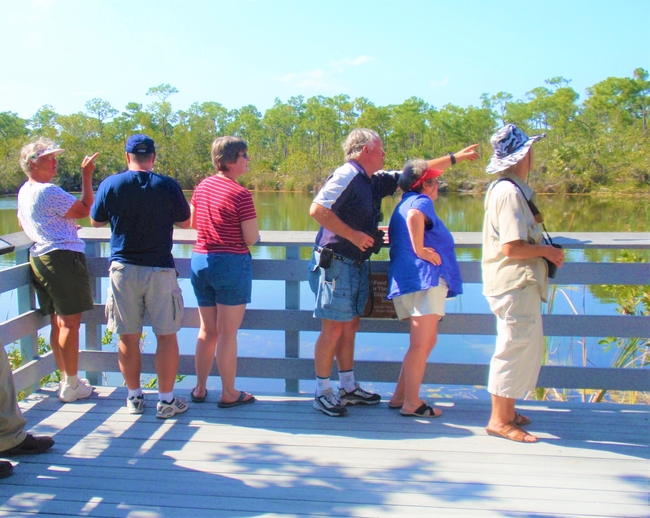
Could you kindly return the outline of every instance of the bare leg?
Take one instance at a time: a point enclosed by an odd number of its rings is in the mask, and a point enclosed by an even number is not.
[[[135,334],[122,334],[118,343],[118,363],[128,388],[131,390],[137,390],[140,386],[141,362],[140,339],[141,333]]]
[[[354,369],[354,354],[356,333],[357,333],[359,326],[359,317],[355,317],[352,321],[343,323],[341,333],[336,343],[336,349],[335,354],[339,371],[348,371]]]
[[[228,306],[217,303],[217,329],[218,337],[217,342],[216,359],[219,372],[222,382],[222,393],[221,400],[225,403],[235,402],[240,396],[240,391],[235,388],[235,382],[237,366],[237,333],[244,316],[246,305]]]
[[[208,377],[213,365],[217,343],[218,336],[216,324],[217,320],[217,306],[210,306],[208,307],[199,307],[200,327],[197,339],[195,358],[195,368],[197,376],[197,382],[194,391],[194,395],[198,397],[203,397],[207,389],[206,385]]]
[[[158,386],[159,392],[166,393],[173,391],[179,364],[179,348],[176,333],[164,335],[156,335],[157,341],[157,347],[155,359],[155,365],[158,378]]]
[[[437,326],[440,319],[439,315],[433,314],[410,318],[410,345],[404,359],[397,386],[390,405],[398,406],[401,402],[404,412],[412,412],[422,405],[422,401],[419,396],[420,389],[426,367],[427,360],[437,341]]]
[[[79,340],[79,332],[82,314],[78,314],[63,316],[57,315],[58,333],[58,343],[60,347],[61,356],[65,371],[66,376],[76,376],[78,372]]]
[[[499,431],[508,426],[512,426],[512,422],[515,418],[515,398],[508,398],[492,394],[492,411],[488,427],[492,430]],[[523,442],[537,442],[537,437],[527,433],[523,438]]]
[[[352,338],[352,354],[345,350],[346,346],[341,344],[340,338],[344,333],[349,334],[351,331],[353,337],[358,327],[358,318],[348,322],[339,322],[326,319],[322,319],[322,329],[315,346],[315,370],[318,377],[329,379],[334,361],[335,354],[339,354],[339,350],[344,359],[353,356],[354,342]],[[339,364],[340,370],[350,370],[352,366],[348,368],[343,367]]]
[[[51,314],[51,326],[50,343],[53,354],[58,368],[61,373],[61,379],[64,379],[66,376],[65,366],[62,355],[61,348],[59,344],[59,333],[58,318],[56,314]]]

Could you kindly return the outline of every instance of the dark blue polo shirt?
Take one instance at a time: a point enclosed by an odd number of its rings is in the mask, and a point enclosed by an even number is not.
[[[98,222],[110,222],[112,233],[110,242],[111,248],[110,260],[133,265],[174,268],[174,261],[171,252],[173,241],[173,224],[187,220],[190,216],[190,208],[178,183],[171,178],[150,172],[128,170],[107,178],[99,185],[90,214],[92,219]]]

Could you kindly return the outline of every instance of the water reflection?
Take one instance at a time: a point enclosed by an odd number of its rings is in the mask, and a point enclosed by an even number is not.
[[[612,198],[597,196],[544,195],[538,197],[538,204],[545,217],[547,227],[551,233],[574,232],[646,232],[650,225],[650,205],[645,198]],[[255,192],[253,196],[261,229],[290,231],[317,230],[317,225],[308,213],[313,195],[304,193]],[[436,203],[436,210],[452,232],[477,232],[481,230],[483,219],[483,195],[446,193]],[[449,362],[487,363],[493,350],[493,337],[465,335],[448,335],[441,338],[432,356],[434,362]],[[562,286],[564,294],[556,299],[553,313],[571,314],[573,305],[582,315],[616,314],[615,304],[596,286]],[[583,349],[587,349],[588,364],[607,366],[611,358],[598,343],[598,338],[553,337],[548,344],[552,363],[581,365],[584,360]],[[380,334],[359,336],[356,356],[360,359],[385,360],[401,360],[408,345],[407,335]],[[282,332],[242,330],[240,334],[240,354],[244,356],[284,357],[284,336]],[[490,313],[479,284],[466,284],[464,296],[448,301],[446,311],[457,313]],[[276,281],[255,281],[251,309],[277,309],[282,307],[284,297],[276,296],[284,291],[283,283]],[[18,232],[15,197],[0,197],[0,235]],[[620,252],[615,250],[572,250],[569,259],[576,261],[614,261]],[[185,328],[179,335],[182,354],[193,354],[197,330]],[[317,333],[303,332],[301,336],[301,357],[312,357]],[[284,249],[280,247],[255,247],[252,254],[257,258],[284,258]],[[1,295],[2,321],[14,314],[15,297],[13,292]],[[301,284],[301,309],[313,310],[313,297],[306,283]],[[383,210],[386,225],[401,196],[397,194],[384,200]],[[187,307],[196,307],[196,301],[188,279],[181,283]],[[262,390],[282,390],[281,383],[255,380],[254,384]],[[173,252],[176,257],[190,257],[192,249],[190,245],[175,245]],[[476,260],[480,258],[480,249],[459,250],[462,260]],[[0,269],[14,262],[13,254],[0,257]],[[301,389],[312,390],[311,382],[302,382]],[[155,346],[152,339],[147,339],[147,348],[151,352]],[[310,251],[305,247],[301,252],[303,259],[308,258]],[[387,261],[388,255],[385,249],[377,258]],[[192,376],[180,386],[192,387]],[[90,226],[87,218],[79,223],[84,226]],[[638,252],[646,258],[650,255],[649,251]],[[114,385],[120,383],[119,375],[115,375]],[[108,244],[104,244],[103,255],[108,253]],[[387,389],[376,385],[377,391]]]

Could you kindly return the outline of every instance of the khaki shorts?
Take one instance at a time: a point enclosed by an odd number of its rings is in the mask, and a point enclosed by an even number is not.
[[[155,335],[167,335],[176,333],[181,328],[184,306],[182,293],[177,280],[177,271],[173,268],[167,268],[131,265],[113,261],[110,266],[108,296],[106,307],[107,327],[111,332],[121,334],[141,334],[146,311]]]
[[[441,316],[445,316],[445,303],[449,289],[445,280],[440,276],[439,285],[431,288],[404,295],[398,296],[392,299],[394,304],[397,315],[400,320],[404,320],[413,317],[435,314]]]
[[[30,256],[30,261],[33,282],[41,310],[46,315],[56,314],[63,316],[75,315],[93,309],[94,305],[91,291],[90,278],[84,253],[67,250],[56,250],[36,257]]]
[[[544,342],[541,309],[541,288],[536,285],[530,285],[523,288],[511,290],[501,295],[486,297],[492,311],[497,318],[497,334],[495,352],[491,360],[488,381],[488,392],[501,397],[514,399],[522,398],[530,391],[535,389],[543,358]]]

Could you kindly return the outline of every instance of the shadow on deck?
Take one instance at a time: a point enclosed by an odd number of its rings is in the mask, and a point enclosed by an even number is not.
[[[127,390],[100,386],[89,400],[62,405],[53,391],[42,390],[20,403],[33,433],[55,435],[56,445],[47,455],[20,458],[14,474],[0,484],[0,516],[47,516],[167,517],[294,515],[357,516],[647,516],[650,458],[650,409],[640,406],[539,402],[523,402],[518,408],[533,420],[530,430],[540,436],[539,444],[525,445],[486,436],[483,428],[490,414],[489,400],[434,400],[445,412],[440,419],[411,419],[387,408],[385,401],[376,407],[352,407],[347,418],[333,419],[311,409],[311,398],[303,394],[261,396],[256,404],[230,409],[217,409],[218,393],[211,393],[206,404],[192,404],[189,412],[166,421],[155,419],[155,393],[150,394],[144,415],[128,415],[124,402]]]

